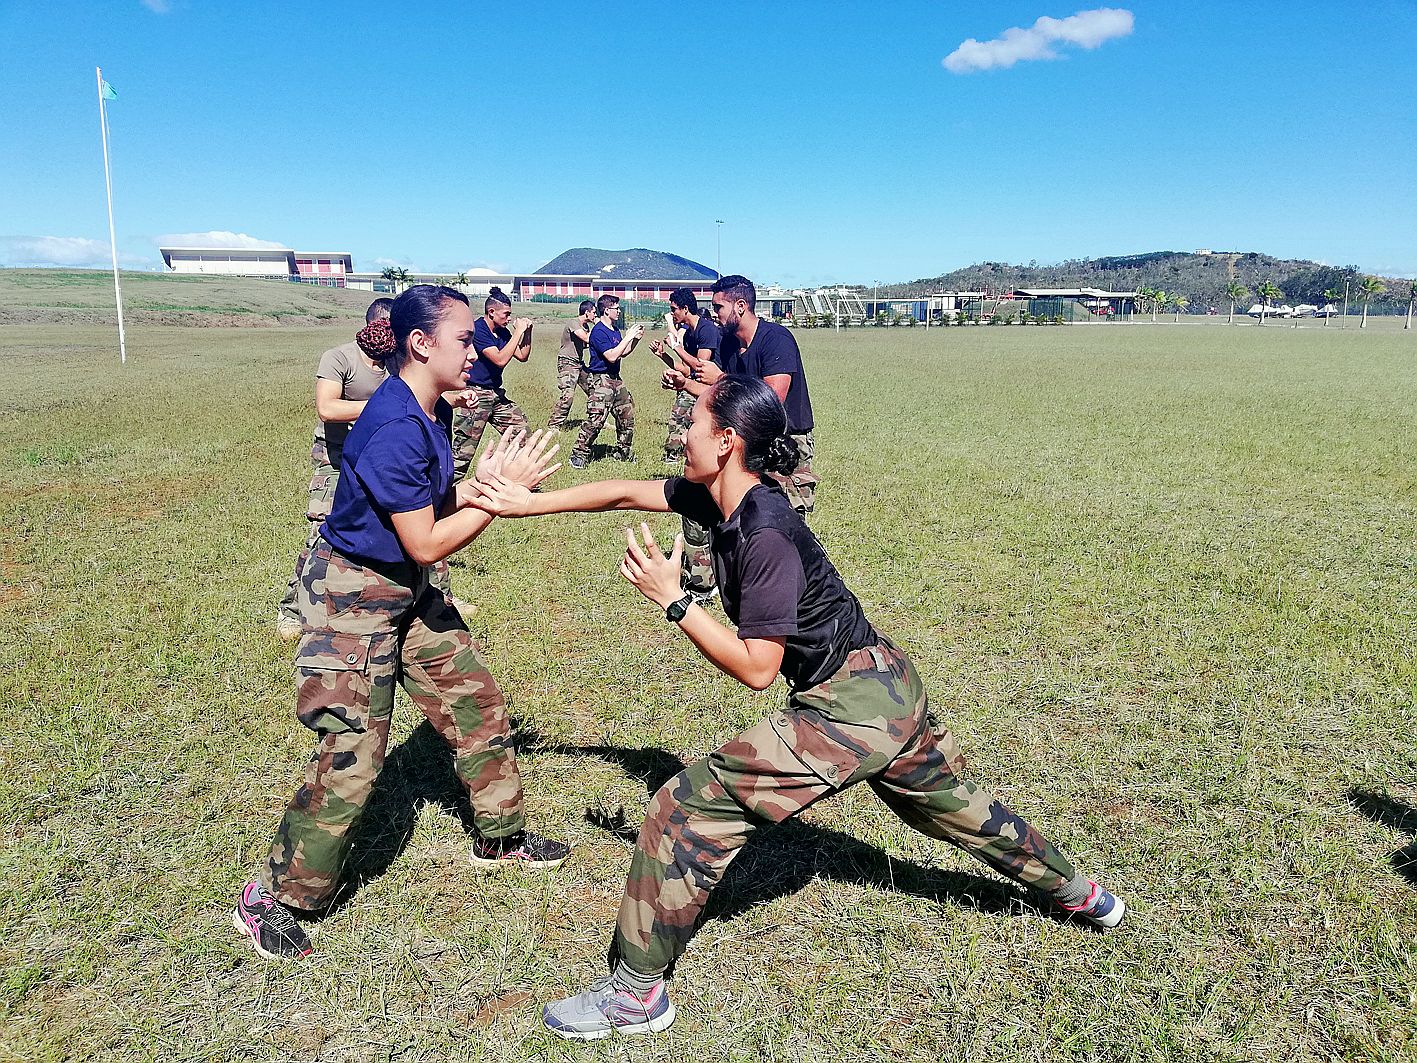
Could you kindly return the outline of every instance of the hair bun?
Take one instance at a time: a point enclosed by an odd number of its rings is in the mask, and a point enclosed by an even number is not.
[[[765,457],[764,466],[767,471],[787,475],[797,468],[799,461],[799,449],[796,441],[786,434],[775,438],[769,443]]]
[[[393,355],[397,348],[392,328],[389,321],[385,319],[378,319],[368,324],[356,334],[356,342],[364,353],[372,360],[380,364]]]

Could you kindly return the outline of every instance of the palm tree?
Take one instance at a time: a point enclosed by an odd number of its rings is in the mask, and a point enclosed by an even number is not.
[[[1257,287],[1257,293],[1262,300],[1260,324],[1264,324],[1267,309],[1272,301],[1283,298],[1283,292],[1271,281],[1267,280]]]
[[[1343,292],[1335,287],[1323,291],[1323,297],[1329,306],[1335,305],[1343,296]],[[1325,313],[1325,327],[1327,327],[1332,316],[1332,313]]]
[[[1369,305],[1372,298],[1383,293],[1386,289],[1386,285],[1377,277],[1366,276],[1358,287],[1363,299],[1363,311],[1360,323],[1360,328],[1365,328]]]
[[[1179,295],[1171,297],[1172,304],[1175,308],[1175,321],[1179,322],[1180,313],[1187,309],[1189,305],[1189,301],[1188,297]]]
[[[1152,321],[1156,322],[1158,312],[1164,310],[1171,298],[1169,294],[1163,290],[1157,289],[1153,289],[1151,306],[1152,316]]]
[[[393,287],[395,294],[398,292],[398,275],[399,271],[398,267],[388,266],[383,269],[380,275],[382,279],[390,283]]]
[[[1412,326],[1413,306],[1417,299],[1417,281],[1413,281],[1409,291],[1409,301],[1406,320],[1403,330],[1410,330]]]
[[[468,285],[469,281],[468,274],[464,271],[458,272],[453,280],[454,285],[460,288]]]
[[[1232,280],[1226,287],[1225,292],[1230,304],[1229,315],[1227,323],[1233,323],[1235,304],[1245,299],[1249,293],[1248,289],[1238,281]]]
[[[1157,289],[1150,286],[1140,286],[1137,290],[1136,297],[1136,301],[1139,308],[1144,309],[1148,308],[1157,293]]]

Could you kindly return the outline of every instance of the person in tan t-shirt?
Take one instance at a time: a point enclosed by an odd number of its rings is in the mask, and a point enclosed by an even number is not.
[[[316,372],[315,399],[317,422],[311,454],[312,475],[310,482],[306,517],[310,523],[307,545],[329,513],[338,479],[340,459],[344,439],[368,400],[387,377],[385,369],[366,355],[354,340],[326,351],[320,358]],[[293,576],[278,607],[277,626],[279,636],[288,640],[300,637],[301,622],[296,603],[296,586]],[[389,317],[392,299],[380,298],[371,303],[366,312],[366,324]]]

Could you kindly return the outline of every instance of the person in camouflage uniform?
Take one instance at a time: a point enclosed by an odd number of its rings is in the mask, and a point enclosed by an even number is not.
[[[750,280],[738,274],[721,277],[712,287],[712,301],[721,334],[719,350],[709,359],[687,354],[683,357],[689,372],[666,372],[663,382],[697,395],[726,372],[764,379],[783,403],[788,421],[788,434],[797,447],[797,463],[790,469],[763,473],[782,488],[795,510],[805,518],[814,510],[818,478],[813,468],[814,446],[814,416],[801,353],[792,332],[779,324],[756,316],[756,288]],[[682,527],[685,540],[684,589],[702,597],[712,591],[714,578],[708,529],[686,518]]]
[[[361,349],[357,339],[324,352],[317,365],[315,391],[317,422],[310,458],[312,469],[308,490],[306,518],[309,523],[305,551],[313,545],[319,526],[329,514],[339,473],[340,452],[345,437],[367,401],[387,377],[383,366]],[[298,638],[301,629],[297,598],[297,579],[292,576],[278,605],[277,632],[284,640]],[[386,320],[393,301],[387,298],[373,300],[366,312],[366,326],[377,320]]]
[[[768,385],[755,377],[727,375],[697,400],[687,441],[685,475],[665,481],[605,481],[538,495],[490,477],[478,503],[503,516],[632,509],[688,515],[713,530],[713,559],[725,613],[737,631],[719,623],[679,586],[682,540],[665,556],[644,524],[640,541],[630,531],[620,573],[677,624],[716,667],[754,689],[766,689],[781,674],[790,685],[785,707],[679,773],[656,792],[638,838],[613,938],[611,973],[582,993],[544,1007],[545,1026],[562,1037],[588,1040],[621,1033],[660,1032],[675,1019],[663,977],[688,944],[716,884],[751,835],[851,786],[865,782],[903,822],[927,836],[955,844],[1001,873],[1050,897],[1055,904],[1101,927],[1117,926],[1126,908],[1121,900],[1078,872],[1071,861],[1024,819],[964,775],[964,758],[954,737],[932,712],[918,672],[906,654],[874,629],[810,530],[779,487],[762,479],[763,472],[792,470],[799,461],[781,403]]]
[[[668,361],[678,360],[676,368],[690,380],[694,375],[682,358],[688,355],[702,362],[716,358],[721,342],[721,331],[706,311],[701,311],[694,290],[681,286],[669,294],[670,311],[667,316],[668,333],[663,345]],[[663,458],[665,464],[679,464],[684,457],[684,438],[688,430],[696,394],[682,387],[676,391],[675,400],[670,412]],[[672,386],[666,379],[665,386]]]
[[[589,398],[591,390],[584,360],[590,332],[595,316],[595,302],[588,299],[580,302],[578,319],[564,326],[558,351],[557,372],[558,395],[548,422],[548,429],[558,431],[564,428],[572,406],[577,388],[584,390]]]
[[[533,321],[526,317],[512,318],[510,299],[497,287],[492,287],[484,305],[484,313],[475,323],[473,340],[477,357],[467,374],[465,388],[459,397],[452,427],[455,479],[460,480],[465,477],[476,456],[482,435],[489,424],[500,434],[527,430],[529,423],[522,408],[507,396],[503,383],[504,368],[513,360],[527,362],[531,351]]]
[[[635,418],[635,407],[632,394],[621,378],[621,362],[632,353],[644,333],[644,325],[634,325],[622,334],[618,328],[621,312],[619,297],[603,294],[597,301],[598,320],[589,334],[588,395],[586,417],[570,457],[572,468],[585,468],[590,462],[593,443],[609,416],[613,415],[616,424],[617,444],[613,454],[618,460],[631,461]]]
[[[350,832],[359,820],[384,761],[397,682],[453,749],[455,770],[472,806],[475,835],[470,859],[480,867],[512,862],[534,867],[556,867],[568,856],[568,847],[526,831],[520,783],[505,700],[455,606],[430,581],[431,566],[472,541],[494,519],[454,485],[449,429],[453,409],[440,396],[455,388],[473,357],[473,318],[465,297],[449,288],[419,284],[399,295],[382,330],[369,325],[368,338],[392,374],[370,399],[344,444],[344,474],[314,547],[303,556],[298,575],[303,631],[296,654],[297,718],[317,736],[302,784],[285,810],[259,879],[244,886],[233,915],[234,924],[266,959],[308,956],[312,946],[291,911],[322,912],[336,895],[350,846]],[[476,471],[534,488],[554,469],[541,432],[523,445],[521,434],[509,433],[490,443]]]

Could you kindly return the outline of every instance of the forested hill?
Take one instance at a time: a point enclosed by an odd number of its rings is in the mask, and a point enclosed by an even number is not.
[[[696,281],[717,279],[717,274],[706,266],[675,254],[641,248],[621,250],[610,250],[591,248],[573,248],[564,252],[537,270],[537,274],[587,275],[596,274],[607,278],[685,280]]]
[[[917,295],[937,291],[987,290],[995,293],[1022,287],[1095,287],[1103,289],[1133,291],[1146,286],[1189,298],[1192,310],[1229,304],[1224,291],[1231,280],[1238,280],[1253,295],[1258,284],[1269,281],[1280,287],[1284,302],[1325,304],[1324,291],[1332,289],[1342,292],[1346,279],[1355,292],[1364,275],[1355,267],[1332,267],[1306,260],[1277,259],[1260,253],[1218,252],[1203,254],[1162,251],[1134,255],[1072,260],[1052,265],[983,262],[944,275],[881,288],[882,294]],[[1412,280],[1383,278],[1388,290],[1371,304],[1374,312],[1406,310]]]

